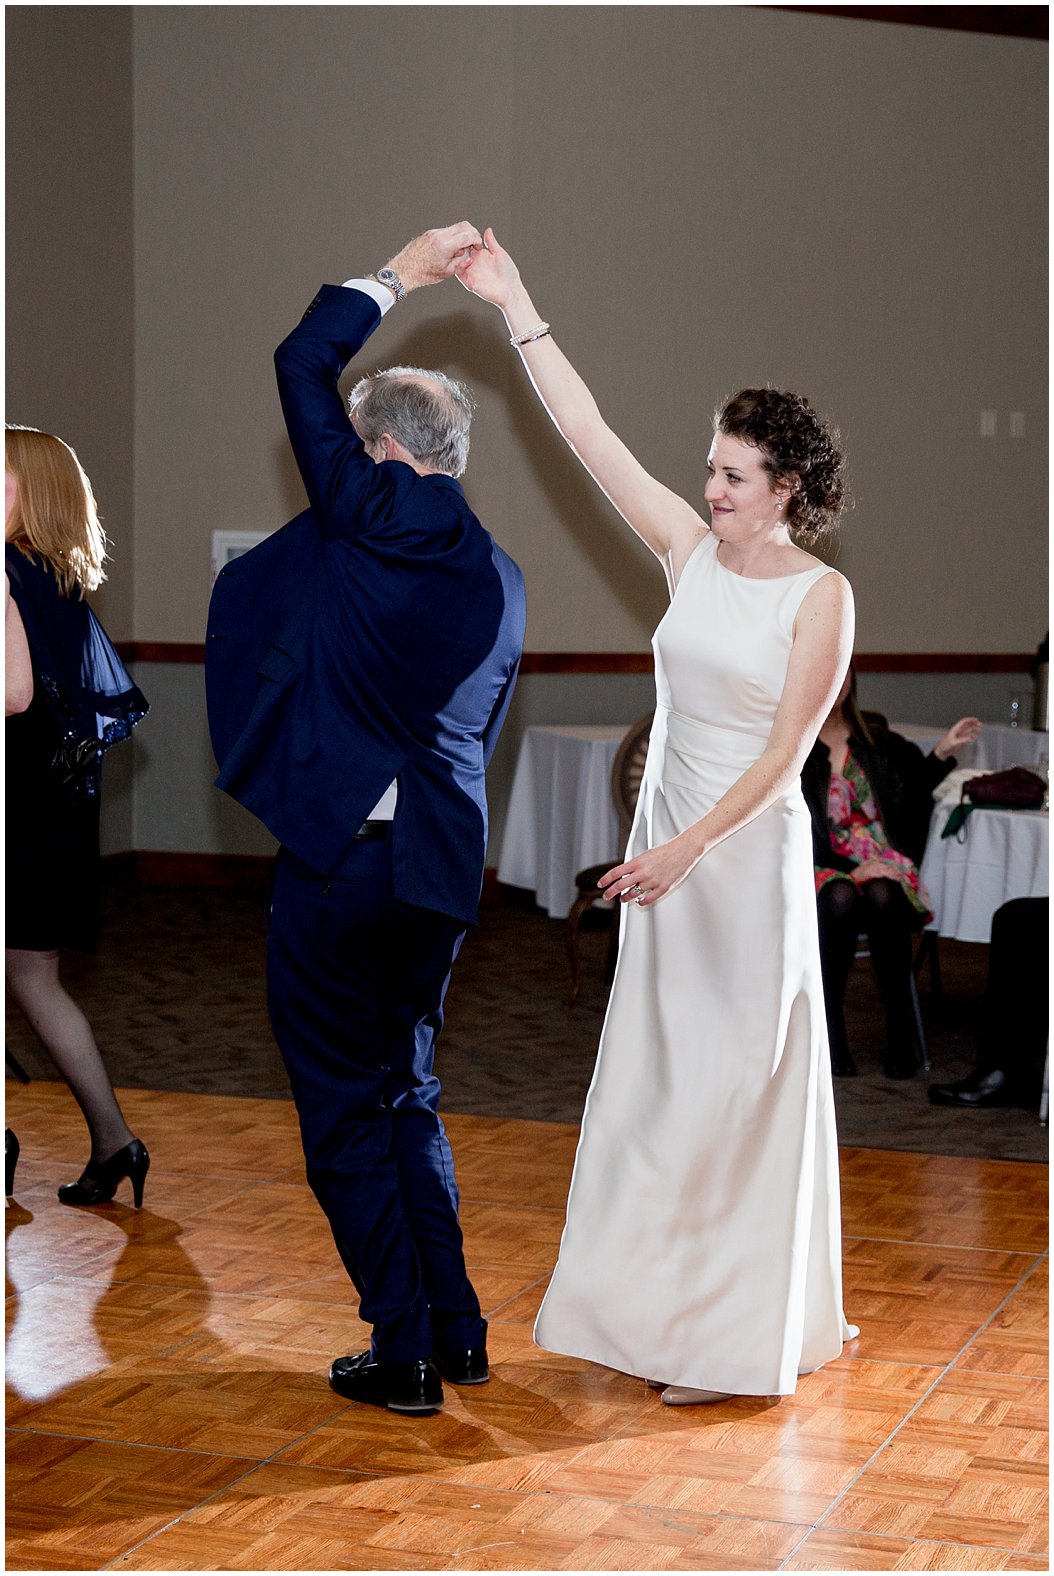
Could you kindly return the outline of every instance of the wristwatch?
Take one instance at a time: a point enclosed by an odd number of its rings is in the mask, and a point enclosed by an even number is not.
[[[405,297],[406,293],[406,288],[396,272],[391,267],[383,267],[372,275],[378,282],[391,290],[397,301]]]

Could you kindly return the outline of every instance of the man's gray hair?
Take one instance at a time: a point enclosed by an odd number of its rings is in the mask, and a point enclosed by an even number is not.
[[[431,468],[458,477],[464,473],[468,461],[470,427],[475,403],[467,387],[442,373],[409,366],[396,366],[362,378],[353,388],[349,397],[349,409],[364,443],[375,443],[386,433],[400,443],[415,460]]]

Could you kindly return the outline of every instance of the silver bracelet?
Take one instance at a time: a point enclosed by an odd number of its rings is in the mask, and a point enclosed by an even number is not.
[[[533,328],[522,333],[511,336],[508,343],[515,347],[520,347],[550,334],[550,325],[546,322],[541,322]]]

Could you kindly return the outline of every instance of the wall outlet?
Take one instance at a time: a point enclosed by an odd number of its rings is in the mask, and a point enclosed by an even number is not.
[[[980,436],[985,437],[991,437],[996,435],[997,423],[997,411],[982,409],[980,413]]]
[[[1019,438],[1025,435],[1025,412],[1010,412],[1009,417],[1009,435],[1013,438]]]

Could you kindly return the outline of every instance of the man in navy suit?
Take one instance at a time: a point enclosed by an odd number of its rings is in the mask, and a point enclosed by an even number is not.
[[[379,274],[322,289],[275,355],[282,409],[311,508],[219,575],[210,610],[206,663],[210,726],[223,788],[256,814],[279,839],[267,949],[268,1009],[296,1101],[310,1182],[360,1297],[360,1316],[373,1327],[370,1351],[334,1361],[329,1382],[342,1396],[403,1411],[431,1411],[443,1403],[441,1376],[457,1384],[488,1379],[485,1322],[465,1267],[451,1152],[437,1108],[439,1088],[432,1064],[450,970],[467,926],[476,922],[486,843],[485,768],[511,699],[522,646],[525,611],[522,575],[472,514],[457,479],[465,468],[472,403],[465,388],[438,373],[400,367],[362,379],[352,392],[350,421],[337,379],[391,306],[409,290],[450,278],[481,237],[467,222],[416,237]]]

